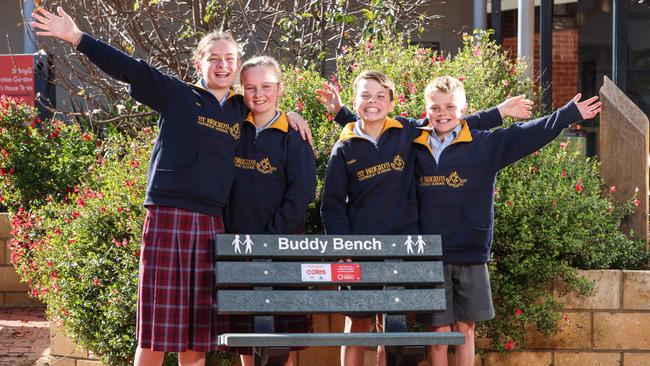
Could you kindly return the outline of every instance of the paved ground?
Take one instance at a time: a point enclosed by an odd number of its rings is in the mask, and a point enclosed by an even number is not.
[[[49,337],[49,324],[45,319],[43,308],[0,308],[0,366],[42,366],[49,365],[50,340]]]

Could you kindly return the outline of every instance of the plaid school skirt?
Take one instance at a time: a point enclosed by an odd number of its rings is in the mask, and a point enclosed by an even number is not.
[[[296,315],[284,315],[274,316],[274,328],[276,333],[309,333],[313,332],[313,320],[311,315],[307,314],[300,314]],[[230,315],[227,319],[223,317],[222,322],[228,320],[227,328],[229,333],[250,333],[254,331],[252,325],[253,317],[249,315]],[[243,355],[252,355],[252,348],[248,347],[223,347],[219,349]],[[290,347],[290,351],[299,351],[307,347]],[[297,234],[303,234],[301,228]]]
[[[227,318],[217,318],[214,284],[214,261],[213,248],[215,235],[224,232],[222,218],[170,207],[148,206],[145,219],[139,269],[137,320],[136,327],[138,346],[156,351],[177,352],[191,351],[205,352],[217,349],[217,336],[226,329],[229,322]]]

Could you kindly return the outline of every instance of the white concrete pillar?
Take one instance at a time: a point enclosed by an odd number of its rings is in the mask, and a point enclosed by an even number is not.
[[[534,0],[518,0],[518,34],[517,36],[518,56],[524,59],[527,65],[526,75],[531,79],[533,76],[534,48],[534,28],[535,22],[534,15],[535,7]]]
[[[473,0],[473,28],[476,29],[483,29],[483,30],[487,29],[487,11],[486,0]]]
[[[23,52],[27,54],[36,52],[34,41],[34,35],[31,29],[29,24],[31,21],[31,15],[35,9],[34,8],[34,0],[23,0],[23,11],[25,19],[24,20],[24,30],[23,43],[24,47]]]

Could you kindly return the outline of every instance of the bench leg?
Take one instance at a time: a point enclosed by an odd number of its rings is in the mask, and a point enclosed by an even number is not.
[[[284,347],[280,348],[254,347],[253,352],[254,366],[282,366],[287,362],[290,353],[290,349]]]
[[[425,358],[427,348],[423,346],[386,346],[386,366],[409,366],[416,365]]]
[[[421,346],[386,346],[386,366],[405,366],[416,365],[426,357],[427,347]],[[397,315],[393,315],[383,314],[384,332],[408,332],[407,326],[406,315],[401,314]]]

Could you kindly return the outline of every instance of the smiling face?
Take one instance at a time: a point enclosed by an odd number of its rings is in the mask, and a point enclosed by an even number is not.
[[[194,61],[195,67],[205,81],[208,89],[212,91],[225,93],[232,85],[237,75],[240,63],[238,56],[238,52],[237,45],[230,41],[223,39],[219,39],[211,42],[204,48],[199,57]]]
[[[462,117],[465,113],[467,108],[465,97],[463,91],[454,91],[447,93],[437,90],[433,90],[426,98],[426,107],[427,117],[437,135],[441,137],[447,136],[455,127],[459,125]]]
[[[379,122],[383,122],[389,113],[393,111],[394,107],[394,103],[391,97],[391,93],[390,89],[381,85],[378,81],[371,79],[359,79],[355,85],[355,92],[354,107],[357,114],[364,122],[368,123]]]
[[[259,65],[254,67],[245,68],[241,75],[241,82],[244,94],[244,99],[246,104],[254,115],[262,115],[271,113],[275,113],[282,90],[282,85],[276,71],[270,66]]]

